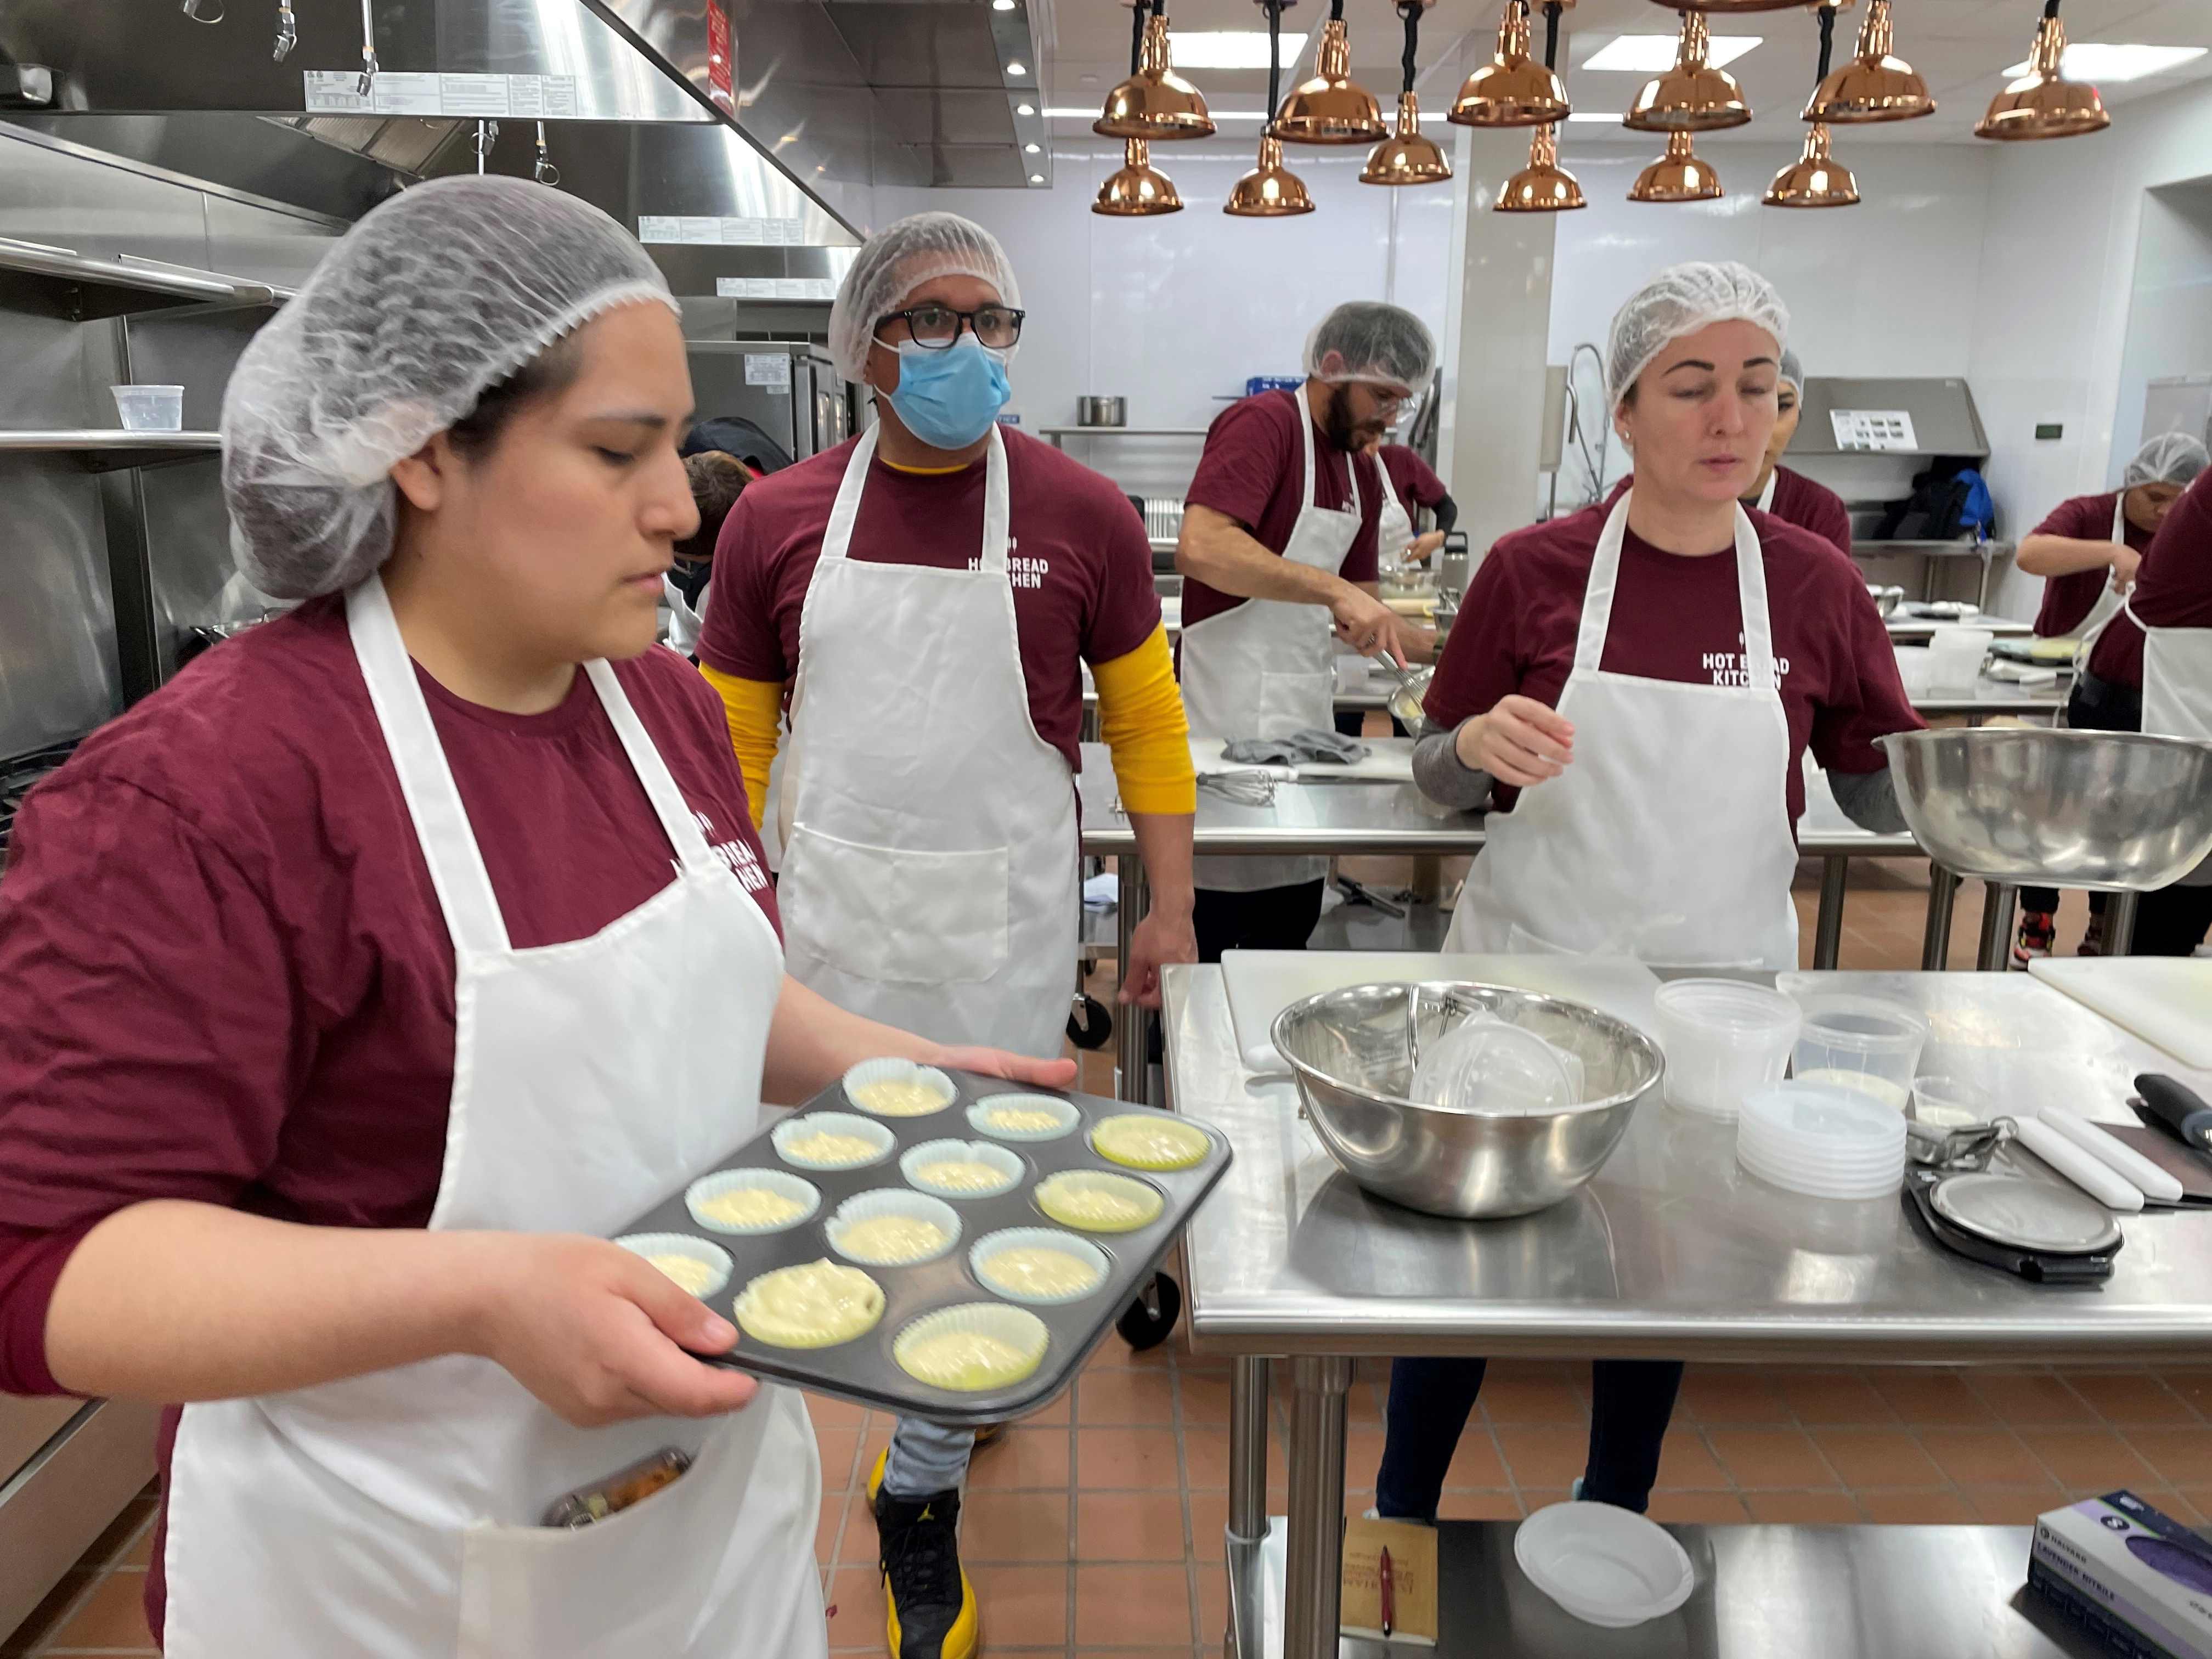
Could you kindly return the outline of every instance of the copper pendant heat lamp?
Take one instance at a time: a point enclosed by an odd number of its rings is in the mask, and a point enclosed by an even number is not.
[[[1092,205],[1092,212],[1109,216],[1149,216],[1181,211],[1183,204],[1171,180],[1150,165],[1148,143],[1140,138],[1125,141],[1125,165],[1107,178]]]
[[[1724,192],[1712,168],[1692,154],[1691,133],[1679,130],[1670,132],[1663,157],[1644,169],[1628,193],[1627,200],[1652,204],[1676,204],[1721,198]]]
[[[1397,8],[1406,27],[1401,64],[1404,81],[1398,102],[1396,131],[1371,151],[1359,177],[1363,183],[1389,186],[1419,185],[1449,181],[1452,167],[1438,146],[1420,133],[1419,101],[1414,89],[1419,22],[1422,10],[1434,0],[1400,0]]]
[[[1893,54],[1890,0],[1872,0],[1862,26],[1854,58],[1823,78],[1802,114],[1804,120],[1832,124],[1893,121],[1928,116],[1937,107],[1921,75]]]
[[[1632,130],[1668,133],[1711,131],[1741,125],[1752,120],[1752,112],[1735,77],[1707,63],[1710,41],[1708,27],[1702,12],[1685,10],[1677,61],[1674,67],[1645,84],[1623,118],[1623,125]]]
[[[1558,165],[1555,126],[1547,124],[1537,127],[1532,134],[1528,166],[1509,179],[1492,207],[1496,212],[1547,212],[1580,210],[1588,204],[1577,180]]]
[[[1281,103],[1269,130],[1273,137],[1285,142],[1323,145],[1371,144],[1388,135],[1376,99],[1351,79],[1348,35],[1341,15],[1342,0],[1333,0],[1332,14],[1323,25],[1316,55],[1316,76],[1296,87]]]
[[[1762,199],[1765,205],[1796,208],[1842,207],[1856,204],[1860,199],[1851,172],[1831,158],[1829,129],[1817,122],[1809,128],[1801,159],[1777,173]]]
[[[1498,29],[1498,45],[1491,63],[1480,66],[1466,78],[1447,118],[1454,124],[1480,127],[1507,127],[1547,124],[1565,118],[1571,109],[1561,80],[1548,64],[1540,63],[1530,56],[1531,25],[1528,0],[1509,0]]]
[[[1100,118],[1092,124],[1094,133],[1127,140],[1173,141],[1212,136],[1217,130],[1202,95],[1194,85],[1175,72],[1170,64],[1167,20],[1158,9],[1144,19],[1145,0],[1136,0],[1136,9],[1142,21],[1138,66],[1133,74],[1108,94]]]
[[[1230,216],[1255,217],[1282,217],[1312,212],[1316,208],[1303,181],[1282,165],[1282,144],[1270,134],[1261,137],[1257,167],[1240,178],[1231,191],[1223,210]]]
[[[2103,130],[2111,123],[2095,87],[2089,83],[2066,80],[2061,72],[2066,40],[2054,0],[2050,0],[2032,46],[2028,74],[2011,82],[1995,97],[1974,131],[1978,137],[2007,141],[2042,139],[2078,136]]]

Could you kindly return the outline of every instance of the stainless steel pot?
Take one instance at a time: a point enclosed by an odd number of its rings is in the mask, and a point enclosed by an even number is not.
[[[1077,420],[1079,425],[1085,427],[1121,428],[1127,424],[1127,397],[1085,395],[1078,398]]]
[[[1310,996],[1284,1010],[1272,1027],[1275,1045],[1291,1065],[1310,1120],[1331,1157],[1363,1189],[1429,1213],[1469,1218],[1524,1215],[1560,1202],[1587,1182],[1614,1150],[1638,1104],[1658,1091],[1664,1060],[1653,1039],[1607,1013],[1565,1000],[1471,981],[1365,984]],[[1428,1043],[1479,1012],[1521,1025],[1580,1060],[1586,1100],[1567,1111],[1534,1116],[1489,1116],[1426,1105],[1407,1100],[1418,1043]]]
[[[2056,729],[1980,727],[1892,733],[1879,739],[1888,757],[1900,809],[1913,836],[1937,862],[1962,877],[2008,884],[2036,883],[2106,891],[2143,891],[2173,883],[2212,853],[2212,746],[2177,738]]]

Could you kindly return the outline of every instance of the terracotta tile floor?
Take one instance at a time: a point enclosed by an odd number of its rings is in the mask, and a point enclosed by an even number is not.
[[[2193,1525],[2212,1519],[2212,1364],[2203,1368],[2062,1372],[2041,1366],[1990,1369],[1692,1370],[1668,1444],[1654,1514],[1681,1522],[2022,1522],[2064,1499],[2128,1485]],[[1224,1617],[1218,1545],[1225,1522],[1227,1370],[1170,1346],[1140,1356],[1110,1337],[1072,1393],[977,1455],[964,1517],[964,1553],[983,1603],[986,1647],[992,1654],[1202,1656],[1217,1651]],[[1448,1479],[1446,1516],[1511,1518],[1562,1497],[1583,1462],[1589,1400],[1586,1365],[1498,1361]],[[834,1650],[880,1654],[884,1624],[872,1523],[862,1491],[889,1420],[835,1402],[815,1401],[825,1493],[817,1540]],[[0,1659],[151,1653],[138,1601],[150,1537],[150,1501],[139,1500],[21,1629],[0,1644]],[[1928,884],[1924,862],[1855,860],[1841,952],[1844,968],[1917,968]],[[1381,1447],[1383,1368],[1367,1362],[1352,1395],[1347,1507],[1366,1506]],[[1950,965],[1972,967],[1981,899],[1972,885],[1960,895]],[[1283,1507],[1284,1396],[1279,1384],[1270,1471],[1273,1508]],[[1402,862],[1346,860],[1346,871],[1388,887],[1407,879]],[[1796,884],[1808,958],[1820,868],[1807,863]],[[1111,1050],[1083,1056],[1085,1088],[1111,1093]],[[2069,895],[2060,920],[2060,948],[2071,951],[2086,921],[2081,895]],[[1089,988],[1111,999],[1111,964],[1101,964]]]

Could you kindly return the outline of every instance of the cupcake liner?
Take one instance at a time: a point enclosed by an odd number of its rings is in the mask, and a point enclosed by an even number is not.
[[[896,1146],[896,1136],[884,1123],[873,1118],[848,1112],[823,1111],[792,1117],[775,1126],[771,1133],[771,1143],[778,1156],[796,1168],[826,1170],[841,1170],[866,1167],[880,1162],[889,1156]],[[864,1158],[823,1162],[793,1155],[791,1146],[817,1132],[856,1135],[868,1141],[875,1150]]]
[[[1049,1228],[1009,1228],[988,1234],[969,1250],[969,1261],[971,1273],[986,1289],[1011,1301],[1038,1306],[1064,1305],[1094,1296],[1103,1287],[1111,1267],[1110,1258],[1099,1246],[1072,1232]],[[993,1257],[1004,1251],[1027,1247],[1059,1251],[1096,1268],[1096,1278],[1083,1289],[1056,1294],[1039,1294],[997,1278],[987,1267]]]
[[[718,1294],[726,1286],[734,1267],[729,1255],[709,1242],[683,1234],[647,1233],[625,1236],[614,1241],[619,1245],[647,1259],[662,1255],[679,1255],[699,1262],[711,1270],[712,1278],[702,1288],[690,1292],[704,1300]]]
[[[1133,1231],[1158,1219],[1164,1206],[1164,1196],[1151,1184],[1128,1176],[1095,1170],[1066,1170],[1048,1177],[1036,1187],[1033,1196],[1039,1210],[1056,1223],[1089,1233],[1117,1233]],[[1143,1213],[1130,1220],[1105,1222],[1081,1219],[1054,1203],[1067,1197],[1090,1192],[1114,1194],[1142,1202],[1146,1206]]]
[[[958,1243],[962,1231],[959,1217],[948,1203],[926,1194],[899,1188],[879,1188],[856,1194],[842,1203],[824,1227],[833,1250],[848,1261],[869,1266],[908,1267],[934,1261],[950,1252]],[[857,1224],[884,1216],[908,1217],[938,1227],[945,1234],[941,1243],[922,1254],[890,1257],[866,1255],[848,1247],[844,1241],[848,1230]]]
[[[1017,1186],[1028,1170],[1024,1159],[1004,1146],[984,1141],[969,1142],[953,1138],[924,1142],[909,1149],[900,1158],[900,1172],[910,1185],[921,1190],[954,1201],[982,1200],[1000,1195]],[[1000,1174],[1000,1183],[988,1188],[951,1188],[937,1185],[921,1178],[916,1172],[930,1164],[951,1160],[984,1163]]]
[[[756,1304],[762,1289],[781,1276],[835,1265],[823,1261],[776,1269],[752,1279],[734,1302],[732,1312],[742,1331],[750,1338],[769,1346],[793,1349],[823,1348],[838,1346],[867,1334],[880,1322],[886,1301],[880,1285],[856,1267],[839,1267],[839,1272],[854,1273],[866,1280],[872,1292],[872,1307],[864,1322],[852,1329],[825,1336],[796,1334],[788,1327],[766,1316]]]
[[[1100,1157],[1128,1168],[1164,1171],[1190,1168],[1204,1159],[1212,1145],[1206,1134],[1194,1125],[1156,1110],[1118,1115],[1096,1122],[1090,1134],[1090,1145]],[[1119,1135],[1136,1136],[1154,1144],[1139,1149],[1125,1146],[1115,1151],[1112,1145]],[[1180,1150],[1164,1150],[1170,1145]]]
[[[973,1130],[999,1140],[1015,1142],[1054,1140],[1072,1133],[1080,1121],[1080,1114],[1073,1103],[1054,1096],[1020,1092],[1011,1092],[987,1097],[970,1106],[966,1115]],[[1045,1129],[1013,1128],[994,1125],[989,1119],[994,1110],[1006,1109],[1048,1112],[1055,1120],[1054,1127]]]
[[[920,1316],[902,1328],[892,1343],[893,1359],[910,1376],[928,1385],[951,1392],[981,1392],[1012,1386],[1035,1373],[1050,1344],[1048,1328],[1035,1313],[1003,1303],[975,1303],[946,1308]],[[919,1357],[920,1350],[933,1338],[956,1333],[992,1337],[1017,1350],[1020,1363],[1006,1372],[981,1377],[932,1375]]]
[[[944,1071],[903,1059],[883,1058],[860,1062],[847,1071],[842,1082],[846,1099],[859,1110],[884,1117],[926,1116],[950,1107],[957,1097],[957,1088]],[[919,1082],[933,1090],[940,1097],[938,1104],[919,1112],[881,1112],[866,1103],[856,1091],[874,1082]]]
[[[810,1182],[780,1170],[754,1168],[718,1171],[702,1177],[688,1187],[684,1195],[686,1208],[696,1224],[709,1231],[732,1236],[760,1236],[787,1231],[809,1220],[819,1209],[822,1195]],[[788,1219],[764,1224],[742,1224],[712,1218],[702,1212],[701,1204],[728,1192],[758,1188],[800,1201],[803,1210]]]

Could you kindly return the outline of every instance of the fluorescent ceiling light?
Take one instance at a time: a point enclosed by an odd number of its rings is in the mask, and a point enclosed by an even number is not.
[[[1264,30],[1170,31],[1170,58],[1177,69],[1266,70],[1269,64],[1269,37]],[[1280,59],[1285,69],[1296,63],[1308,38],[1306,33],[1285,30],[1280,36]]]
[[[1027,117],[1036,114],[1035,106],[1030,103],[1025,101],[1017,105],[1016,112],[1018,116]]]
[[[2129,44],[2084,42],[2069,45],[2063,56],[2063,72],[2069,79],[2113,83],[2129,82],[2172,69],[2203,55],[2207,49],[2202,46],[2169,46]],[[2008,79],[2029,74],[2030,65],[2023,61],[2002,71]]]
[[[1099,109],[1095,106],[1048,106],[1043,112],[1047,118],[1059,119],[1078,119],[1091,123],[1099,118]],[[1226,110],[1209,105],[1207,113],[1217,122],[1260,122],[1267,118],[1264,110]]]
[[[1638,33],[1616,36],[1581,64],[1584,70],[1659,74],[1674,65],[1678,57],[1679,36],[1674,33]],[[1706,61],[1714,67],[1723,67],[1761,45],[1764,37],[1713,34],[1711,39]]]
[[[1032,155],[1040,153],[1041,147],[1036,143],[1030,143],[1024,145],[1024,152]]]
[[[1029,182],[1033,185],[1042,185],[1045,181],[1044,176],[1040,173],[1033,173],[1030,175]]]
[[[1007,63],[1006,71],[1009,75],[1019,76],[1027,74],[1027,67],[1018,60]]]
[[[1569,123],[1601,123],[1618,125],[1623,120],[1623,114],[1620,112],[1592,112],[1575,111],[1567,117]]]

